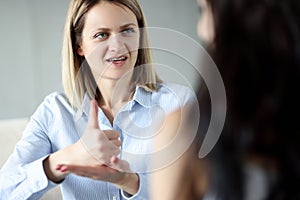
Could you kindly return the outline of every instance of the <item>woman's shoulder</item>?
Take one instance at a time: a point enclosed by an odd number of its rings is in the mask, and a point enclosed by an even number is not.
[[[155,96],[161,100],[165,102],[168,102],[168,104],[177,104],[183,106],[196,101],[197,100],[196,95],[193,89],[187,86],[175,83],[161,83],[158,85],[158,89],[157,92]]]
[[[185,85],[180,84],[176,83],[160,83],[158,86],[158,94],[168,94],[172,96],[176,96],[180,99],[182,100],[187,99],[195,99],[196,97],[196,95],[193,89],[192,88]]]
[[[70,113],[72,112],[71,106],[70,106],[64,93],[60,92],[53,92],[45,96],[45,97],[31,116],[31,119],[28,127],[31,128],[39,127],[43,129],[46,133],[49,128],[54,123],[55,119],[61,119],[62,116],[66,116],[67,112]]]
[[[44,101],[48,101],[49,102],[54,101],[58,101],[56,100],[61,101],[67,101],[67,97],[66,97],[65,93],[59,91],[55,91],[51,93],[49,93],[46,97],[45,95]]]
[[[50,114],[51,113],[57,113],[61,111],[62,110],[68,110],[71,112],[73,110],[66,96],[63,92],[56,91],[49,94],[45,97],[41,103],[38,108],[38,110],[42,110],[42,111]]]
[[[191,92],[193,90],[192,88],[182,84],[170,82],[162,82],[164,83],[159,83],[158,85],[158,89],[167,89],[176,90],[187,91]]]
[[[65,94],[65,93],[57,91],[50,93],[46,96],[45,97],[43,101],[42,100],[42,104],[51,105],[53,106],[58,105],[64,105],[68,106],[70,105],[68,100]]]

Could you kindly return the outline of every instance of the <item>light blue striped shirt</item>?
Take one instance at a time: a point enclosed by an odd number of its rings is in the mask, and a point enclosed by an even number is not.
[[[67,200],[80,199],[84,200],[101,199],[105,200],[112,199],[149,199],[148,194],[148,189],[147,174],[149,165],[148,160],[146,155],[151,153],[152,145],[152,137],[155,130],[156,122],[170,112],[186,104],[195,100],[195,94],[190,88],[176,84],[169,84],[163,83],[158,85],[158,90],[154,92],[145,91],[142,87],[137,87],[132,100],[125,104],[115,117],[112,125],[99,107],[98,118],[101,130],[112,129],[116,130],[120,133],[122,142],[122,148],[121,158],[127,160],[130,164],[131,170],[139,174],[140,184],[138,192],[130,198],[126,197],[123,192],[112,184],[107,182],[99,181],[71,174],[66,177],[64,181],[60,184],[63,198]],[[68,102],[64,94],[56,92],[47,96],[32,116],[23,133],[22,139],[16,144],[14,152],[2,168],[0,174],[0,199],[38,199],[46,192],[50,189],[58,185],[48,180],[43,169],[43,160],[50,154],[66,147],[78,141],[86,127],[88,119],[89,107],[89,97],[85,96],[81,110],[75,112]]]

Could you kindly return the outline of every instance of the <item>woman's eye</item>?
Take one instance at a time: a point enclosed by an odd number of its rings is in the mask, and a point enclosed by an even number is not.
[[[108,33],[98,33],[94,35],[94,38],[101,39],[103,39],[107,37],[108,35]]]
[[[122,34],[125,35],[129,35],[133,33],[135,33],[135,29],[131,28],[127,28],[127,29],[122,30]]]

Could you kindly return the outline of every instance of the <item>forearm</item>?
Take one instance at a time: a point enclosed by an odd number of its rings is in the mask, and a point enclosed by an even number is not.
[[[74,145],[72,145],[70,146],[65,148],[50,155],[43,161],[43,165],[45,173],[49,180],[50,180],[53,182],[58,183],[64,180],[64,179],[68,174],[68,172],[64,172],[61,170],[57,170],[57,168],[59,164],[71,162],[72,159],[71,156],[76,154],[74,150]]]
[[[19,163],[11,162],[13,160],[9,160],[1,170],[0,175],[0,191],[2,199],[17,199],[21,197],[25,199],[38,199],[47,191],[52,188],[56,186],[56,184],[50,181],[47,178],[43,168],[43,161],[46,157],[43,157],[30,163],[24,164]]]
[[[43,165],[45,173],[48,179],[52,181],[52,182],[59,183],[64,179],[67,174],[67,173],[56,170],[56,167],[58,163],[56,159],[52,157],[56,157],[52,155],[51,155],[50,156],[46,158],[43,162]]]

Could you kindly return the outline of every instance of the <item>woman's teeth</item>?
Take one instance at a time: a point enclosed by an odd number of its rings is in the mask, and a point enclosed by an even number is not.
[[[125,61],[127,59],[124,55],[123,57],[113,58],[111,58],[106,61],[111,62]]]

